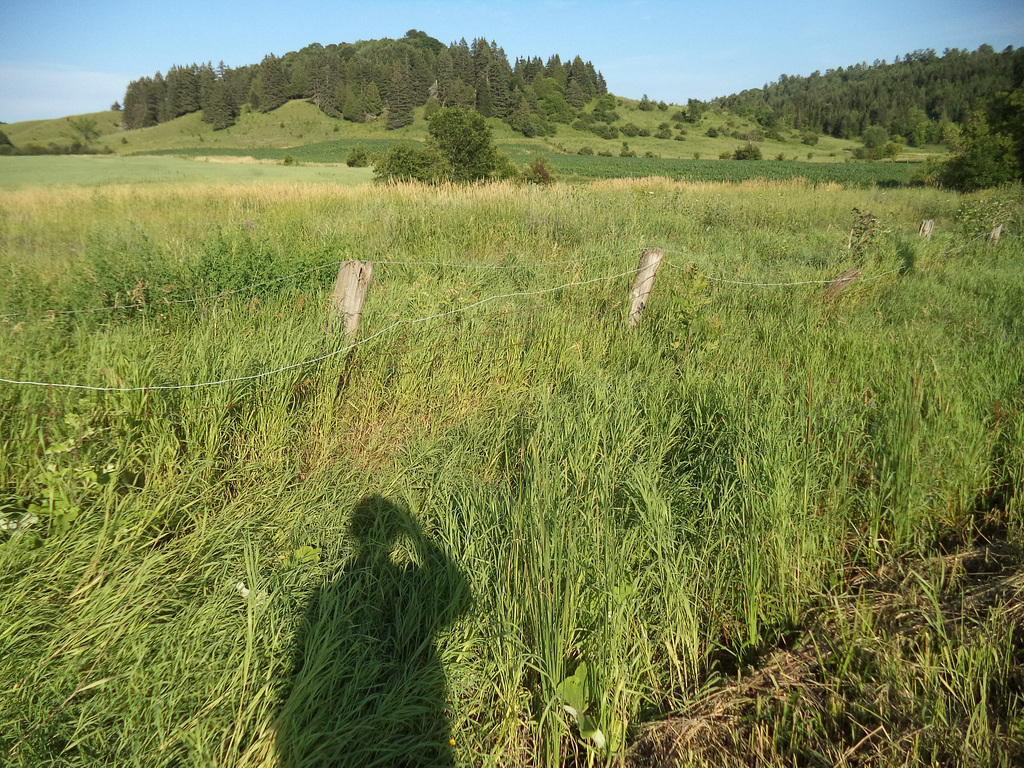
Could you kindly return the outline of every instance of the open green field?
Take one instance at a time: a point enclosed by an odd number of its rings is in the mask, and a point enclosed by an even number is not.
[[[508,184],[440,188],[309,183],[304,166],[238,165],[258,183],[118,183],[0,188],[0,763],[11,766],[436,766],[731,765],[1014,766],[1024,761],[1024,388],[1024,192],[1018,187],[964,197],[930,188],[863,188],[792,180],[731,183],[611,180],[543,188]],[[339,259],[375,262],[356,348],[328,328],[330,294]],[[667,254],[638,328],[626,330],[627,299],[640,251],[651,246]],[[171,158],[128,158],[166,169],[210,165]],[[830,298],[828,282],[850,267],[862,276]],[[931,240],[916,237],[922,218],[936,221]]]
[[[316,182],[351,186],[373,182],[373,171],[368,168],[349,168],[343,164],[285,165],[280,161],[261,161],[251,158],[214,156],[198,159],[169,156],[120,157],[116,156],[28,156],[0,158],[0,189],[59,186],[93,186],[139,184],[143,185],[172,183],[199,184],[221,183],[225,184],[300,183]]]

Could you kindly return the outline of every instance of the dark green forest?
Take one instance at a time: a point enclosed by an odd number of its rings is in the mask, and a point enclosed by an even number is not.
[[[280,57],[269,53],[260,63],[236,68],[209,64],[171,67],[168,72],[130,82],[123,103],[125,129],[143,128],[201,110],[204,119],[216,128],[231,127],[245,105],[266,113],[292,99],[306,99],[331,116],[359,123],[383,118],[390,130],[412,123],[414,108],[427,105],[429,112],[444,105],[475,109],[483,116],[501,118],[526,136],[553,134],[555,123],[571,123],[585,104],[608,91],[602,74],[578,56],[564,63],[556,53],[545,61],[538,57],[517,59],[513,66],[500,46],[481,38],[446,45],[418,30],[410,30],[405,37],[327,45],[313,44]]]
[[[940,56],[932,49],[909,53],[891,63],[876,61],[804,76],[781,75],[777,82],[713,100],[715,104],[744,116],[753,117],[769,131],[781,125],[846,139],[861,137],[870,127],[880,127],[912,146],[949,143],[956,126],[968,123],[974,113],[991,111],[1001,97],[1024,85],[1024,49],[1007,48],[999,54],[986,44],[974,52],[949,48]]]

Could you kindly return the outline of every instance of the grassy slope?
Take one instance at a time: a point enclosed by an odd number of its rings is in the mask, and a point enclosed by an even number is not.
[[[216,132],[195,113],[149,128],[124,133],[117,125],[117,113],[107,112],[84,116],[95,119],[104,132],[93,145],[108,148],[121,155],[165,150],[187,150],[195,155],[212,151],[294,147],[342,140],[345,149],[358,140],[420,140],[426,137],[421,108],[413,125],[396,131],[388,131],[380,124],[356,124],[330,118],[305,101],[291,101],[270,114],[247,112],[241,115],[236,126]],[[685,124],[685,141],[641,137],[607,140],[560,125],[556,136],[528,140],[497,119],[489,121],[499,144],[510,146],[511,153],[525,158],[530,151],[547,151],[574,155],[584,147],[618,156],[624,140],[639,156],[649,152],[664,158],[693,158],[696,153],[705,159],[717,159],[722,152],[731,151],[745,142],[724,135],[713,140],[704,134],[711,127],[745,133],[755,125],[731,114],[711,111],[697,125]],[[781,153],[787,160],[818,163],[841,162],[858,143],[823,136],[814,148],[801,144],[798,132],[791,131],[783,144],[773,140],[760,142],[764,159],[774,159]],[[60,120],[25,122],[4,127],[15,146],[30,143],[70,143],[71,131],[67,118]],[[660,123],[668,121],[678,107],[647,112],[637,109],[635,100],[621,99],[620,118],[615,124],[621,126],[630,122],[655,134]],[[929,153],[916,150],[901,155],[901,160],[920,160]],[[673,135],[679,135],[678,126],[673,124]]]
[[[0,545],[0,757],[10,766],[61,765],[550,765],[587,763],[587,743],[561,707],[559,683],[587,662],[585,707],[608,736],[627,726],[636,764],[835,764],[855,758],[881,765],[1014,765],[1024,753],[1020,537],[1024,433],[1021,240],[1024,206],[1018,189],[963,198],[931,189],[855,191],[798,184],[690,185],[614,181],[544,190],[501,185],[465,189],[145,186],[0,192],[6,270],[0,278],[0,312],[145,303],[143,310],[5,318],[0,327],[0,361],[6,377],[117,386],[187,383],[257,373],[341,349],[323,330],[333,268],[231,295],[221,293],[350,256],[378,261],[363,321],[364,340],[402,319],[441,314],[486,298],[629,272],[642,245],[663,244],[677,269],[664,265],[644,321],[634,334],[622,327],[628,276],[533,296],[514,296],[387,332],[347,354],[257,380],[203,389],[101,394],[0,385],[0,505],[11,520],[36,503],[41,522]],[[915,261],[911,272],[858,283],[829,303],[818,285],[760,289],[703,279],[779,282],[828,279],[851,265],[876,276]],[[758,688],[731,666],[782,645],[791,658]],[[855,208],[878,216],[876,228],[850,248]],[[383,263],[396,259],[520,267],[501,271]],[[998,249],[977,238],[1000,220],[1009,227]],[[922,217],[938,222],[932,241],[914,238]],[[194,304],[165,304],[163,299],[214,296]]]

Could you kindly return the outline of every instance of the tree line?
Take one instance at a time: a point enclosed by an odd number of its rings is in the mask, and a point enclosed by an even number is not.
[[[292,99],[307,99],[328,115],[358,123],[382,119],[389,130],[411,124],[414,108],[426,105],[428,113],[445,106],[476,109],[482,116],[501,118],[526,136],[554,134],[554,123],[570,123],[585,103],[608,92],[602,74],[578,56],[564,63],[556,53],[544,61],[539,57],[519,58],[511,65],[502,47],[483,38],[446,45],[420,31],[411,30],[402,38],[326,45],[314,44],[279,57],[269,53],[260,63],[234,68],[221,63],[171,67],[166,73],[131,81],[127,88],[122,109],[125,130],[152,126],[200,110],[203,119],[218,130],[231,126],[245,107],[268,113]]]
[[[987,111],[999,93],[1011,92],[1024,81],[1024,49],[1009,47],[1000,53],[985,44],[972,52],[960,49],[947,49],[940,57],[932,48],[909,53],[889,64],[884,60],[800,76],[781,75],[777,82],[715,99],[714,103],[760,123],[768,131],[784,126],[843,139],[861,138],[870,127],[880,127],[910,146],[948,143],[956,125],[965,125],[974,113]]]

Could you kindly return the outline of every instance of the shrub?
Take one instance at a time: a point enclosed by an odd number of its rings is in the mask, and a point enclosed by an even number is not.
[[[444,177],[443,159],[438,151],[432,147],[419,148],[406,144],[396,144],[383,153],[375,162],[374,176],[376,181],[405,181],[418,180],[436,183]]]
[[[358,144],[351,148],[346,158],[346,164],[350,167],[366,167],[369,163],[369,153],[364,145]]]
[[[735,160],[762,160],[762,154],[760,148],[749,142],[745,147],[740,147],[735,150],[732,156]]]
[[[620,128],[622,134],[628,137],[636,137],[640,132],[640,128],[630,121]]]
[[[549,168],[546,158],[542,155],[535,155],[524,167],[522,175],[523,179],[529,183],[544,185],[551,183],[554,179],[554,175]]]
[[[619,129],[615,126],[598,123],[596,123],[589,129],[600,138],[611,140],[617,139],[619,135]]]
[[[594,155],[594,150],[588,146],[584,146],[578,151],[577,155],[586,155],[590,156]]]
[[[718,138],[719,134],[718,130],[714,127],[709,127],[706,132],[706,136],[710,138]]]
[[[627,142],[622,142],[622,147],[620,151],[620,157],[636,157],[636,152],[631,150]]]
[[[951,159],[939,167],[937,177],[939,184],[964,192],[968,192],[1012,182],[1018,178],[1018,170],[1012,138],[991,131],[984,115],[975,115],[968,124],[959,146]]]
[[[441,108],[430,117],[428,129],[431,145],[437,150],[444,162],[446,175],[454,181],[472,181],[490,178],[498,166],[499,154],[493,143],[491,132],[484,119],[477,111],[458,108]]]

